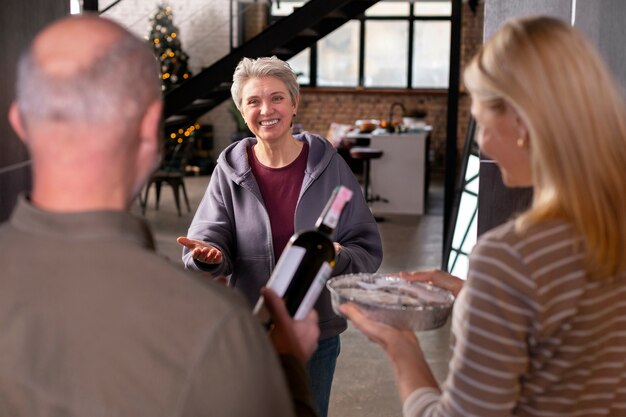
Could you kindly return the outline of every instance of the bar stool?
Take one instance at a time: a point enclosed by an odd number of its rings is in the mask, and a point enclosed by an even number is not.
[[[382,157],[384,153],[382,149],[376,148],[355,146],[350,149],[351,158],[363,160],[364,166],[364,195],[367,203],[374,201],[387,201],[379,196],[370,196],[370,161],[373,159],[378,159]]]

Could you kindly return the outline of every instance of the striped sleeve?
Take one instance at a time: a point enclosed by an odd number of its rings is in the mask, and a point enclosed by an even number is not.
[[[463,416],[498,417],[503,416],[567,417],[624,416],[626,408],[626,320],[626,271],[610,279],[599,279],[588,274],[584,266],[584,242],[570,225],[555,219],[517,233],[512,222],[497,228],[482,237],[472,254],[468,279],[455,305],[452,322],[453,354],[447,379],[442,388],[442,395],[417,389],[405,402],[404,417]]]
[[[438,401],[440,397],[440,390],[430,387],[423,387],[415,390],[405,401],[403,405],[403,416],[407,417],[420,416],[427,412],[429,407],[433,407]]]
[[[525,269],[518,254],[506,243],[491,239],[487,236],[478,243],[472,254],[468,279],[455,305],[452,329],[455,339],[448,375],[440,398],[431,393],[413,393],[411,405],[405,403],[405,417],[426,416],[492,417],[510,416],[517,403],[520,390],[520,376],[526,372],[529,362],[527,342],[537,309],[534,299],[535,286]]]

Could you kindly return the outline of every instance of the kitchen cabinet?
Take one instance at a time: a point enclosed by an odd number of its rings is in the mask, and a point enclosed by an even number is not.
[[[384,153],[382,157],[371,161],[371,188],[372,196],[378,196],[388,201],[380,200],[371,202],[372,211],[376,214],[395,214],[418,215],[424,214],[425,198],[427,183],[427,140],[431,129],[428,125],[425,129],[413,133],[391,134],[377,134],[371,135],[370,147],[381,149]]]

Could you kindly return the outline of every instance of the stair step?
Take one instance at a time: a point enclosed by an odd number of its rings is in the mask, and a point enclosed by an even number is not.
[[[194,120],[188,116],[183,115],[179,114],[175,114],[166,118],[164,122],[166,132],[170,132],[182,127],[184,127],[189,124]]]
[[[180,110],[178,113],[179,115],[188,117],[193,116],[198,113],[198,110],[208,111],[213,108],[216,104],[216,100],[209,98],[201,98],[195,100],[189,105]]]
[[[318,38],[319,36],[319,32],[311,28],[306,28],[298,34],[298,36],[303,37],[314,38]]]
[[[273,49],[271,54],[279,57],[286,56],[291,56],[293,55],[293,51],[289,48],[279,47]]]
[[[350,16],[349,16],[340,10],[335,10],[325,16],[326,19],[330,19],[349,20],[350,18]]]
[[[192,105],[196,105],[200,106],[212,103],[212,99],[200,98],[193,101]]]
[[[185,109],[204,108],[208,107],[212,107],[215,103],[215,100],[211,98],[201,98],[193,101],[189,106],[185,107]]]
[[[310,0],[291,14],[272,24],[261,33],[234,49],[227,55],[213,63],[210,67],[204,69],[186,82],[166,94],[164,112],[166,116],[175,115],[187,121],[194,120],[229,98],[233,71],[240,60],[244,57],[256,58],[262,56],[275,55],[282,59],[287,60],[313,44],[317,40],[333,31],[349,20],[356,17],[379,0]],[[176,123],[177,119],[167,118],[165,123]]]
[[[218,86],[217,85],[213,91],[229,91],[230,93],[230,89],[232,85],[232,83],[231,81],[227,81],[225,82],[221,82]]]
[[[179,115],[175,114],[176,115],[172,115],[165,119],[165,123],[168,124],[173,124],[182,122],[187,119],[188,119],[188,117],[183,115]]]

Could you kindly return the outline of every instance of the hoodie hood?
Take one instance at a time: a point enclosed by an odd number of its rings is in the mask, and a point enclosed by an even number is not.
[[[229,179],[239,185],[243,184],[252,174],[247,155],[247,149],[257,143],[257,139],[252,137],[243,139],[228,146],[220,155],[217,162]],[[294,135],[295,139],[302,142],[307,142],[309,146],[309,152],[305,174],[305,179],[313,180],[319,177],[327,167],[336,151],[328,141],[321,136],[307,132],[305,133]]]

